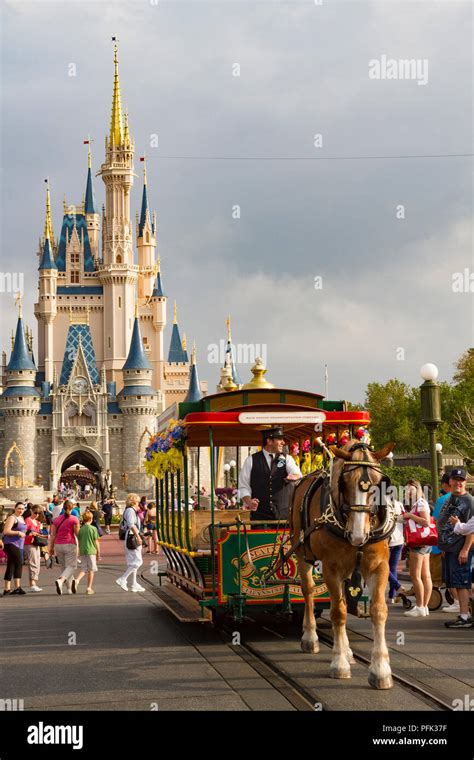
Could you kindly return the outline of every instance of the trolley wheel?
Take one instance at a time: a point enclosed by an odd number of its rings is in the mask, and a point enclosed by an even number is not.
[[[438,610],[441,607],[443,599],[442,595],[439,589],[436,586],[432,591],[432,593],[428,605],[429,610],[432,611]]]
[[[454,602],[454,598],[448,588],[446,588],[445,591],[445,596],[446,602],[450,605],[452,605]]]

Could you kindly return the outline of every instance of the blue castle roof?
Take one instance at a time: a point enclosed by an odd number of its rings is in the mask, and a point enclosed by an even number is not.
[[[190,380],[189,385],[188,392],[184,400],[184,403],[196,402],[202,399],[202,394],[200,388],[196,364],[191,364]]]
[[[14,343],[9,363],[7,367],[7,371],[28,370],[37,370],[32,359],[27,345],[26,338],[23,326],[23,321],[20,316],[18,319]]]
[[[95,353],[90,329],[89,325],[83,324],[72,324],[69,326],[59,384],[63,385],[67,384],[77,353],[80,337],[83,352],[92,383],[99,384],[99,373],[97,367]]]
[[[119,392],[117,397],[120,398],[128,396],[155,396],[156,392],[150,387],[146,385],[133,385],[131,386],[124,386],[120,392]]]
[[[184,363],[188,362],[188,357],[187,352],[183,349],[178,326],[175,322],[173,325],[169,351],[168,356],[168,363]]]
[[[164,297],[164,294],[162,284],[161,273],[159,270],[157,274],[155,286],[153,291],[152,296],[157,297]]]
[[[8,397],[27,396],[31,396],[40,397],[41,395],[37,388],[25,386],[16,386],[12,387],[9,387],[4,391],[3,396],[4,398]]]
[[[39,267],[39,270],[44,270],[57,269],[57,266],[55,262],[50,243],[49,238],[46,238],[44,244],[43,253]]]
[[[93,187],[92,183],[91,168],[88,168],[87,178],[85,200],[85,213],[95,213]]]
[[[66,264],[65,260],[66,252],[66,246],[70,239],[75,225],[80,240],[83,235],[84,245],[84,272],[94,272],[94,265],[87,228],[85,217],[82,213],[72,213],[64,215],[61,231],[56,261],[57,267],[59,271],[66,271]]]
[[[126,361],[123,366],[123,370],[136,369],[152,369],[144,350],[139,323],[139,318],[135,316],[135,319],[132,336],[129,353]]]
[[[147,211],[149,215],[149,210],[147,190],[147,185],[144,183],[143,189],[141,211],[139,223],[139,230],[138,235],[139,237],[143,236],[143,230],[146,223]]]

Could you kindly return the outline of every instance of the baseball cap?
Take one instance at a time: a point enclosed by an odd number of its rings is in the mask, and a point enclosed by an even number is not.
[[[464,480],[468,479],[467,478],[467,474],[465,469],[463,468],[454,468],[451,472],[449,477],[453,479],[458,478]]]

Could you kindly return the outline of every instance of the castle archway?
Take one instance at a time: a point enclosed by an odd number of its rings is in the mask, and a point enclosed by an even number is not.
[[[69,449],[61,454],[58,459],[57,468],[57,480],[56,489],[62,481],[67,488],[79,488],[79,492],[83,495],[87,493],[86,486],[90,486],[90,494],[95,484],[95,473],[105,469],[103,460],[100,454],[93,449],[84,447]]]

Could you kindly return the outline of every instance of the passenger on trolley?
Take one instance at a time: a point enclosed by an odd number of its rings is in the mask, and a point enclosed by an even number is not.
[[[262,431],[262,450],[247,457],[240,472],[239,483],[239,492],[244,505],[253,512],[250,520],[287,520],[291,487],[290,482],[301,478],[302,474],[292,455],[283,454],[285,441],[282,427],[274,427]]]

